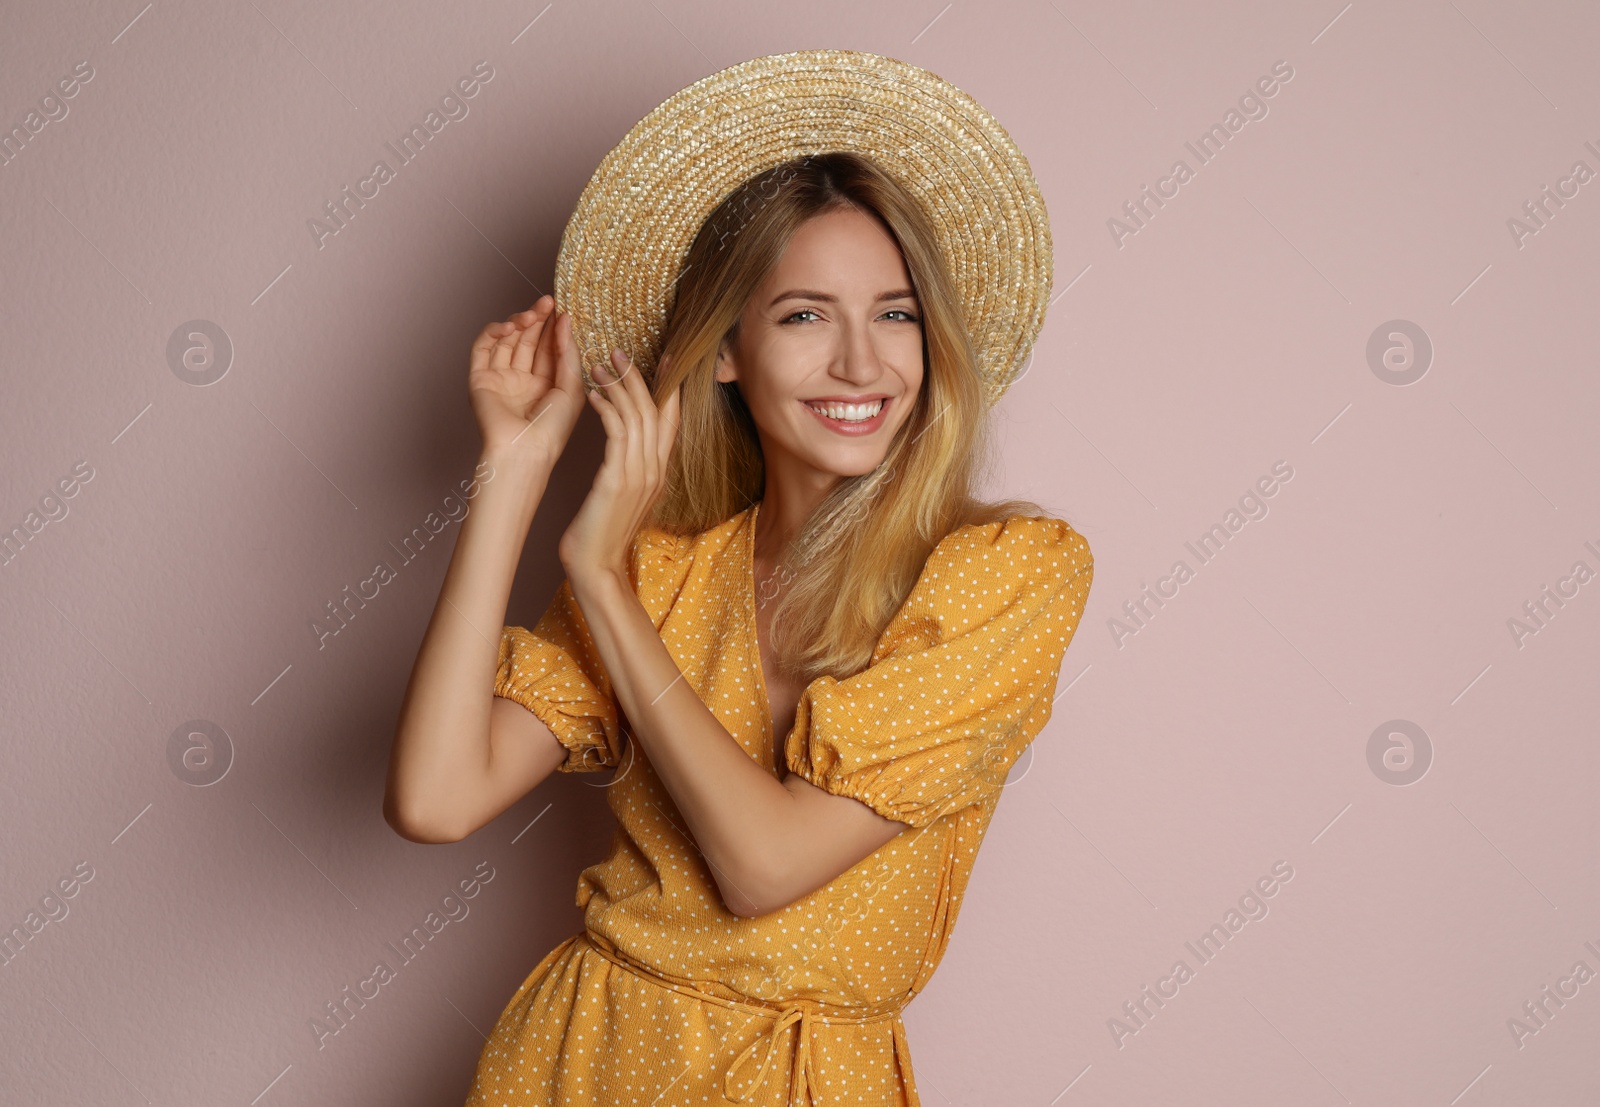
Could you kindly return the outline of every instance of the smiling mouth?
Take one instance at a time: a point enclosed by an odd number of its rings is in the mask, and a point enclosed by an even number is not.
[[[887,403],[887,398],[866,403],[852,404],[837,402],[818,403],[806,401],[805,405],[823,417],[846,423],[864,423],[879,415]]]

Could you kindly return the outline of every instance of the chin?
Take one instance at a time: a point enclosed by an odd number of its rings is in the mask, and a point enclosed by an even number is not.
[[[790,456],[798,459],[811,468],[837,479],[857,477],[869,474],[882,465],[888,453],[888,445],[899,428],[884,427],[874,436],[870,444],[864,440],[853,442],[834,435],[824,430],[804,434],[789,449]],[[806,432],[813,432],[815,428],[807,427]]]
[[[815,467],[839,479],[844,479],[862,476],[871,473],[883,463],[885,455],[860,465],[840,466],[837,458],[815,462]]]

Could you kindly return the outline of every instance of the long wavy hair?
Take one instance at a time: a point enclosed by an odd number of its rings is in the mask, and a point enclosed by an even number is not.
[[[714,375],[720,350],[735,338],[742,309],[782,256],[796,229],[816,215],[850,205],[878,218],[901,251],[922,311],[923,379],[913,409],[875,470],[839,479],[779,556],[789,575],[772,612],[772,648],[779,668],[805,685],[822,674],[842,679],[867,667],[878,639],[914,586],[928,556],[944,537],[965,525],[1049,514],[1031,500],[978,501],[970,492],[991,460],[985,399],[962,308],[932,226],[915,198],[867,157],[851,152],[829,152],[788,161],[746,181],[707,218],[686,256],[675,287],[652,391],[657,400],[682,384],[681,421],[665,484],[646,524],[679,536],[695,536],[750,506],[764,493],[765,466],[756,424],[735,382],[717,382]]]

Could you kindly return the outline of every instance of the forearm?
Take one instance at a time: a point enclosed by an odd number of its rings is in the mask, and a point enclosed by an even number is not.
[[[468,804],[489,770],[489,726],[493,683],[511,586],[531,522],[548,483],[550,464],[532,457],[484,453],[480,470],[488,473],[461,526],[440,593],[417,655],[402,706],[391,757],[385,811],[391,822],[437,826],[450,822]]]
[[[696,845],[706,858],[726,902],[739,913],[753,913],[786,897],[780,860],[796,830],[797,811],[794,795],[758,764],[716,718],[681,673],[627,579],[608,573],[574,579],[569,571],[568,578],[610,679],[615,698],[657,775],[672,796]]]

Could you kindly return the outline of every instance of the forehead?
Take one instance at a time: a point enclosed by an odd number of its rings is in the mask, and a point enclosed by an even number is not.
[[[884,280],[909,282],[903,257],[893,237],[877,218],[854,207],[832,210],[809,219],[797,229],[765,282],[767,287],[800,282],[811,288],[845,293],[870,287],[872,296],[887,286]]]

